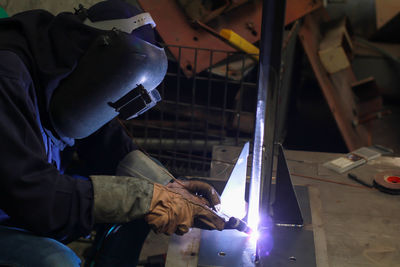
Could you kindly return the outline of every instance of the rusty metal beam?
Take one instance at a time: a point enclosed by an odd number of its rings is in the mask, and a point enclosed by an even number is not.
[[[166,44],[187,47],[212,49],[223,51],[233,52],[236,50],[224,42],[204,30],[194,28],[176,1],[166,0],[139,0],[140,4],[145,11],[150,12],[157,25],[156,29]],[[262,0],[255,0],[240,6],[220,16],[215,20],[208,24],[218,32],[223,28],[231,29],[251,43],[259,42],[261,33]],[[180,49],[177,47],[168,47],[175,58],[180,58],[181,67],[186,76],[190,77],[194,74],[202,71],[226,58],[229,54],[225,52],[214,53],[210,63],[210,51],[200,50],[197,52],[193,49],[188,48]],[[285,21],[285,25],[289,24],[305,15],[322,6],[322,0],[287,0],[287,4]]]
[[[322,38],[320,29],[320,25],[324,22],[329,21],[325,9],[321,9],[304,17],[304,22],[300,29],[299,34],[302,44],[315,75],[335,120],[349,151],[354,150],[363,146],[367,146],[371,145],[371,135],[365,125],[360,125],[354,126],[352,122],[358,119],[358,115],[357,108],[351,86],[355,82],[357,81],[351,67],[345,69],[329,75],[323,66],[318,55],[319,42]]]

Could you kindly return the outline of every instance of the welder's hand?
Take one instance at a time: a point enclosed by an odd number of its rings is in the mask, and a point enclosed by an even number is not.
[[[191,227],[194,227],[211,230],[215,229],[219,230],[223,230],[225,225],[225,220],[216,214],[213,210],[208,207],[209,202],[203,198],[192,194],[182,187],[175,186],[163,186],[159,184],[154,184],[153,196],[150,207],[150,211],[145,215],[145,219],[155,232],[169,234],[175,233],[181,235],[187,233]]]
[[[186,189],[188,193],[194,194],[195,195],[200,196],[208,201],[207,206],[213,208],[221,203],[220,197],[218,193],[213,186],[205,182],[193,179],[181,180],[180,178],[180,180],[171,182],[166,186],[169,188]]]

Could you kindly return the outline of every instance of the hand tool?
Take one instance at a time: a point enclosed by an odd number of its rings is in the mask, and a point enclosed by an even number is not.
[[[376,173],[374,177],[374,187],[381,191],[382,192],[395,195],[400,195],[400,170],[396,169],[392,169],[394,170],[387,170],[380,172]]]
[[[257,61],[259,60],[259,48],[249,42],[238,34],[233,31],[234,30],[226,29],[222,29],[219,33],[212,28],[203,23],[199,21],[194,21],[194,25],[199,27],[226,43],[232,47],[236,49],[244,52],[248,54],[254,59]]]

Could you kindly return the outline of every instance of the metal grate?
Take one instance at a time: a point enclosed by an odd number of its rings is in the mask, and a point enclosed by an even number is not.
[[[178,58],[169,57],[169,65],[167,74],[163,82],[158,88],[163,100],[155,107],[140,117],[130,121],[125,121],[126,126],[133,136],[138,146],[160,161],[176,176],[209,176],[212,148],[216,145],[240,145],[253,138],[254,117],[256,93],[257,63],[248,55],[237,52],[164,45],[168,50],[177,49]],[[192,53],[194,65],[187,64],[186,69],[182,70],[181,57],[182,53]],[[199,60],[208,60],[210,68],[200,71],[196,70]],[[221,53],[225,54],[226,60],[219,62],[214,62],[213,58]]]

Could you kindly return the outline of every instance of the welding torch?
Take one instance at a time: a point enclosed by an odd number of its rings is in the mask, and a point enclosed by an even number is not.
[[[235,229],[241,232],[243,232],[247,234],[251,234],[252,233],[252,229],[247,225],[247,223],[242,220],[235,217],[232,217],[225,214],[220,210],[220,205],[218,205],[219,207],[213,206],[215,207],[213,207],[216,212],[218,216],[222,217],[226,221],[224,229]],[[161,168],[162,171],[166,174],[172,178],[172,180],[190,192],[185,185],[176,178],[165,169]],[[146,154],[147,156],[151,158],[151,157],[147,152],[143,150],[142,152]],[[127,130],[120,120],[118,120],[121,125]],[[130,131],[127,131],[128,135],[133,139],[133,138],[129,132]]]
[[[243,232],[247,234],[251,234],[252,230],[247,224],[247,223],[240,219],[235,217],[232,217],[224,213],[220,210],[220,205],[216,205],[218,206],[214,206],[214,210],[216,211],[217,215],[223,218],[226,222],[224,230],[225,229],[235,229],[241,232]],[[177,183],[184,188],[186,188],[186,186],[181,182],[177,179],[171,175],[173,179],[173,181]]]
[[[235,229],[241,232],[243,232],[250,235],[252,233],[252,229],[247,225],[247,223],[240,219],[234,217],[230,217],[228,221],[225,226],[225,229]]]

